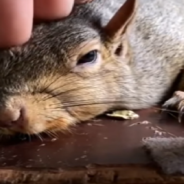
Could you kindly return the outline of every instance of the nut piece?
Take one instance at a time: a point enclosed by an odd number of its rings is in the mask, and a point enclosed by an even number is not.
[[[115,111],[110,114],[105,114],[108,116],[112,117],[116,117],[126,119],[128,120],[129,119],[133,120],[131,119],[135,119],[139,118],[139,115],[130,110],[118,110],[120,111]]]
[[[1,134],[4,135],[13,135],[13,133],[6,128],[0,128],[0,136]]]

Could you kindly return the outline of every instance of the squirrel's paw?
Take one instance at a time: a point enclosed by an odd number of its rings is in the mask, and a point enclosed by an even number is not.
[[[171,98],[164,103],[163,106],[164,109],[173,108],[177,110],[178,110],[178,119],[179,123],[181,123],[183,114],[184,114],[184,92],[182,91],[176,91]]]

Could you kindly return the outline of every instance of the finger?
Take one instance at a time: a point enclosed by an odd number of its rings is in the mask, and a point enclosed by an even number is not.
[[[71,12],[74,5],[74,0],[34,0],[34,14],[35,18],[40,19],[49,20],[53,19],[57,19],[62,18],[68,16]]]
[[[33,19],[33,0],[0,0],[0,47],[9,47],[22,44],[24,43],[30,38],[32,29]]]

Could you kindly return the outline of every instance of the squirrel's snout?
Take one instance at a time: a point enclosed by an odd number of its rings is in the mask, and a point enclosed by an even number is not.
[[[34,94],[30,93],[25,93],[27,94],[6,96],[0,100],[3,103],[0,103],[0,133],[5,133],[9,132],[11,134],[17,134],[17,133],[33,135],[34,134],[38,134],[43,132],[54,131],[59,129],[66,130],[71,123],[75,122],[75,117],[71,116],[66,110],[61,107],[58,108],[58,104],[62,102],[57,98],[48,98],[47,94],[38,93]],[[47,97],[47,100],[44,99]]]
[[[26,108],[22,106],[21,108],[19,107],[17,107],[9,109],[1,109],[0,112],[0,128],[10,128],[21,129],[19,128],[24,127],[27,121],[26,118]]]

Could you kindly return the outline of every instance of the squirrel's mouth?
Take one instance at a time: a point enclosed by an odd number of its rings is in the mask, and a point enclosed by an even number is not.
[[[68,127],[76,122],[76,120],[67,110],[62,104],[62,103],[58,95],[57,97],[52,93],[26,93],[19,95],[15,96],[11,96],[7,99],[6,104],[0,111],[0,136],[4,138],[9,137],[15,137],[20,135],[24,137],[38,137],[43,134],[43,135],[47,135],[58,132],[68,131]],[[21,110],[24,109],[24,111]]]
[[[8,121],[13,120],[11,126],[6,128],[1,126],[2,114],[6,113],[0,111],[0,134],[4,137],[20,135],[24,137],[24,136],[29,138],[31,136],[38,137],[43,134],[47,134],[48,135],[54,133],[60,132],[64,132],[68,131],[71,126],[79,122],[83,122],[93,118],[103,113],[109,109],[109,103],[99,103],[96,99],[95,103],[91,96],[84,98],[82,95],[80,99],[76,99],[76,93],[71,90],[72,95],[69,95],[69,92],[62,94],[58,92],[57,94],[50,92],[25,93],[14,96],[9,97],[6,102],[6,110],[8,110],[8,114],[9,118]],[[23,117],[21,121],[12,119],[10,118],[15,117],[13,113],[19,111],[24,109]],[[7,117],[7,112],[4,116],[4,118]]]
[[[13,138],[13,140],[27,140],[30,139],[30,136],[26,135],[28,134],[23,134],[12,130],[7,128],[0,128],[0,132],[1,138],[0,136],[0,141],[8,140],[12,140],[11,138]]]
[[[0,134],[1,136],[6,135],[14,135],[17,134],[13,131],[7,128],[0,128]]]

